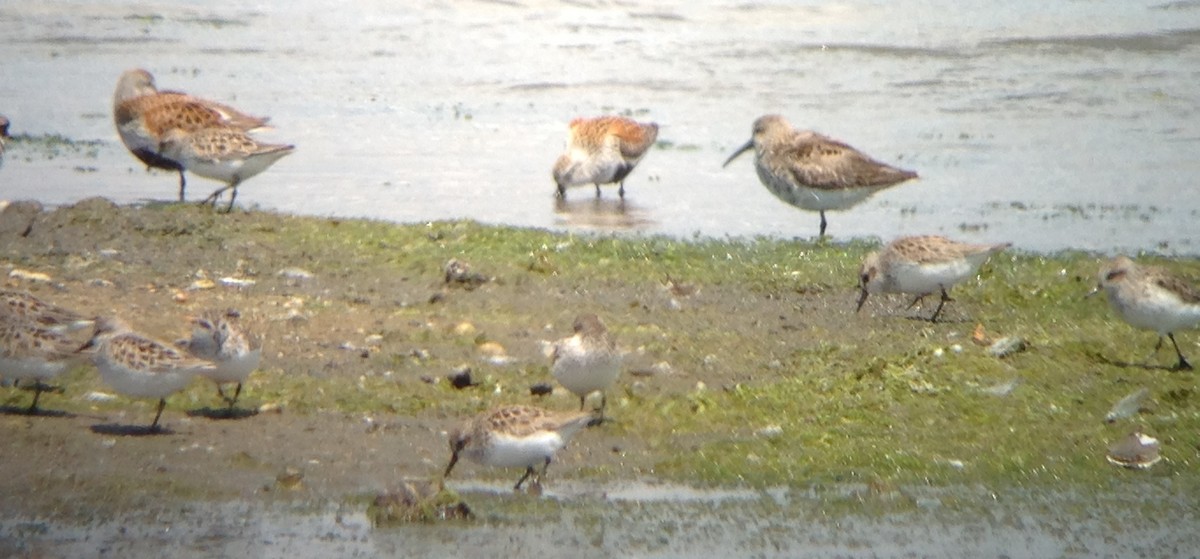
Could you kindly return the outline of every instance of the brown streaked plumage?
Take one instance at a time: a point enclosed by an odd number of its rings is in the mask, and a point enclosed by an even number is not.
[[[529,406],[516,405],[496,408],[482,413],[449,433],[451,458],[443,474],[443,480],[449,475],[461,456],[481,464],[500,467],[525,467],[525,472],[513,488],[519,490],[524,481],[532,475],[534,487],[540,489],[542,479],[555,453],[564,446],[575,433],[597,420],[591,412],[565,413],[553,412]],[[540,472],[535,468],[540,465]]]
[[[1170,339],[1177,353],[1176,370],[1191,370],[1192,366],[1183,355],[1173,333],[1179,330],[1193,328],[1200,324],[1200,290],[1190,282],[1160,267],[1138,264],[1126,256],[1118,256],[1102,265],[1098,275],[1098,285],[1092,294],[1102,290],[1106,293],[1109,303],[1125,321],[1135,327],[1155,331],[1159,336],[1154,352],[1158,352],[1162,345],[1164,337]]]
[[[161,142],[171,130],[193,131],[215,126],[227,126],[246,132],[265,127],[268,119],[246,115],[229,106],[173,91],[158,91],[152,75],[143,69],[133,69],[122,74],[115,91],[113,105],[114,121],[124,144],[139,159],[149,167],[177,171],[180,176],[179,200],[184,200],[186,182],[182,163],[161,153]]]
[[[195,375],[212,372],[216,367],[213,363],[187,356],[169,344],[133,332],[125,323],[116,318],[100,317],[95,320],[95,329],[92,339],[78,351],[90,354],[102,380],[117,391],[131,397],[154,398],[159,400],[155,417],[148,429],[152,432],[159,432],[158,423],[165,405],[165,398],[185,387]]]
[[[576,118],[570,122],[567,143],[567,151],[557,159],[552,171],[557,188],[557,196],[564,199],[567,187],[594,183],[597,197],[601,195],[600,184],[619,183],[619,197],[624,198],[624,180],[657,139],[658,125],[654,123],[640,123],[624,117],[606,116],[593,118]]]
[[[0,289],[0,318],[6,317],[35,323],[41,327],[57,331],[68,331],[81,329],[92,325],[92,320],[79,313],[47,302],[27,292],[18,290]]]
[[[161,143],[160,153],[178,163],[185,169],[200,176],[226,182],[226,186],[219,188],[202,202],[215,206],[223,192],[230,191],[230,199],[226,211],[231,211],[237,196],[237,188],[241,182],[262,172],[283,157],[292,153],[296,147],[292,145],[259,143],[242,130],[228,126],[214,126],[191,131],[176,128],[167,132]]]
[[[986,244],[975,244],[958,242],[941,236],[910,236],[896,239],[879,251],[868,254],[859,270],[859,282],[861,291],[856,310],[861,310],[870,293],[908,293],[917,295],[910,308],[927,295],[940,291],[941,299],[929,321],[936,322],[946,302],[953,301],[947,293],[952,286],[974,275],[986,260],[994,254],[1010,247],[1012,243]]]
[[[875,160],[847,144],[811,131],[797,131],[780,115],[765,115],[754,121],[752,138],[732,154],[725,162],[725,167],[741,154],[753,148],[756,154],[755,166],[761,182],[779,199],[795,207],[820,213],[820,236],[824,236],[827,224],[824,211],[849,209],[879,191],[917,177],[916,172],[896,168]]]
[[[81,358],[75,351],[82,345],[60,332],[11,314],[0,316],[0,377],[21,381],[33,381],[35,394],[26,414],[37,414],[40,395],[47,387],[44,383],[52,380]]]

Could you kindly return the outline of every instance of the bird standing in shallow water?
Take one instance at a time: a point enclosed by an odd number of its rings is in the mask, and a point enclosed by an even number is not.
[[[624,117],[607,116],[594,118],[576,118],[570,122],[567,144],[567,151],[558,158],[553,168],[552,173],[557,186],[557,197],[564,198],[568,187],[589,184],[595,184],[597,198],[601,195],[600,184],[619,183],[619,197],[624,198],[624,180],[657,139],[658,125],[654,123],[640,123]]]
[[[161,153],[161,145],[168,132],[175,130],[190,132],[212,127],[230,127],[243,132],[248,132],[266,127],[268,119],[246,115],[229,106],[173,91],[159,91],[151,74],[145,70],[133,69],[122,73],[114,93],[113,110],[115,124],[122,141],[132,154],[149,167],[177,171],[180,177],[179,201],[184,201],[186,182],[183,163]]]
[[[824,236],[827,224],[824,211],[849,209],[879,191],[917,177],[916,172],[896,168],[877,161],[848,145],[812,131],[797,131],[780,115],[765,115],[754,121],[752,138],[729,157],[722,166],[726,166],[741,154],[751,149],[755,150],[755,166],[761,182],[778,198],[795,207],[820,213],[820,225],[819,236]]]
[[[525,480],[533,476],[533,488],[540,490],[542,479],[555,453],[566,445],[574,434],[598,419],[590,412],[556,413],[532,407],[518,405],[498,408],[479,414],[467,423],[449,433],[451,458],[443,475],[443,480],[449,475],[461,456],[484,465],[500,467],[525,467],[525,472],[513,488],[518,492]]]
[[[218,126],[188,132],[178,129],[170,130],[163,139],[160,150],[161,154],[180,164],[183,168],[200,176],[226,182],[226,186],[215,191],[202,202],[215,205],[224,191],[231,191],[227,212],[232,210],[237,193],[237,187],[241,182],[262,172],[279,160],[294,151],[294,145],[258,143],[244,131],[228,126]]]
[[[1192,284],[1160,267],[1139,265],[1127,257],[1119,256],[1103,265],[1099,273],[1099,284],[1091,294],[1104,290],[1110,304],[1126,322],[1135,327],[1156,331],[1159,336],[1153,352],[1158,353],[1163,343],[1163,336],[1170,339],[1177,353],[1178,362],[1173,369],[1180,370],[1191,370],[1192,366],[1183,355],[1173,333],[1182,329],[1194,328],[1200,321],[1200,290]]]

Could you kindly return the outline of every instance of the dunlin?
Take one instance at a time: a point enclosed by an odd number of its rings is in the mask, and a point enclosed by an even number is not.
[[[952,286],[974,275],[983,263],[994,254],[1011,246],[1011,243],[991,244],[982,245],[957,242],[940,236],[910,236],[896,239],[881,250],[867,255],[860,269],[859,276],[861,293],[857,303],[857,311],[861,309],[870,293],[908,293],[918,295],[908,307],[910,308],[927,295],[940,291],[941,299],[929,321],[936,322],[946,302],[952,301],[947,292]]]
[[[237,193],[237,187],[241,182],[262,172],[281,158],[293,152],[293,145],[259,143],[242,130],[227,126],[217,126],[188,132],[180,129],[171,130],[164,136],[160,152],[165,156],[179,163],[184,169],[200,176],[226,182],[226,186],[215,191],[203,201],[214,205],[225,191],[231,191],[227,212],[232,209]]]
[[[105,383],[117,391],[130,397],[155,398],[159,400],[156,414],[149,430],[154,433],[159,430],[158,423],[165,404],[166,397],[184,388],[195,375],[209,373],[217,368],[210,362],[186,356],[166,343],[154,340],[132,331],[122,322],[114,318],[96,318],[96,328],[93,337],[80,351],[92,351],[92,360]]]
[[[113,107],[114,119],[120,137],[131,153],[149,167],[177,171],[180,177],[179,201],[184,200],[186,182],[184,174],[185,166],[178,160],[161,153],[161,143],[170,130],[189,132],[216,126],[227,126],[246,132],[265,127],[268,119],[246,115],[228,106],[174,91],[159,91],[151,74],[143,69],[133,69],[123,73],[118,82],[114,95]]]
[[[852,207],[879,191],[917,177],[917,173],[893,167],[875,160],[847,144],[811,131],[797,131],[780,115],[765,115],[754,121],[752,138],[729,157],[722,166],[726,166],[741,154],[753,148],[756,154],[755,166],[760,179],[766,188],[782,201],[799,208],[820,213],[820,236],[824,236],[827,224],[825,214],[826,210],[844,210]]]
[[[217,385],[219,395],[228,405],[228,410],[232,412],[243,386],[250,373],[256,370],[261,360],[262,350],[262,338],[242,324],[240,313],[233,309],[218,311],[207,311],[192,319],[193,330],[191,338],[185,341],[184,345],[193,356],[212,362],[217,368],[200,372]],[[232,399],[224,394],[222,384],[238,383]]]
[[[449,441],[452,457],[442,477],[448,477],[461,455],[483,465],[499,467],[525,467],[525,472],[513,488],[519,491],[522,483],[532,475],[534,489],[540,489],[541,481],[555,453],[564,446],[575,433],[597,419],[589,412],[558,413],[520,405],[499,408],[482,413],[466,424],[450,432]]]
[[[557,188],[557,197],[564,198],[568,187],[589,184],[595,184],[597,198],[601,195],[600,184],[619,183],[619,195],[622,199],[625,193],[623,182],[654,143],[658,132],[658,125],[654,123],[640,123],[624,117],[606,116],[594,118],[576,118],[570,122],[567,143],[567,151],[557,159],[552,172]]]
[[[54,379],[80,359],[76,351],[80,346],[80,342],[71,340],[62,333],[12,315],[0,316],[0,377],[21,381],[33,381],[35,394],[26,413],[33,414],[37,412],[40,395],[47,387],[45,383]]]
[[[1178,359],[1175,370],[1192,370],[1191,366],[1182,353],[1174,336],[1175,331],[1196,327],[1200,322],[1200,290],[1189,282],[1159,267],[1138,265],[1126,256],[1118,256],[1102,266],[1096,291],[1104,290],[1111,305],[1126,322],[1138,328],[1153,330],[1159,334],[1158,341],[1154,349],[1155,353],[1161,348],[1164,336],[1170,339],[1176,350]]]
[[[580,400],[580,409],[583,410],[586,397],[595,391],[601,391],[601,404],[600,413],[603,414],[606,403],[604,392],[618,377],[622,362],[622,356],[603,322],[594,314],[582,314],[574,322],[574,335],[555,342],[552,357],[551,373],[559,383],[578,396]]]
[[[0,289],[0,317],[9,317],[34,323],[45,328],[57,331],[73,331],[92,326],[92,320],[77,312],[51,304],[25,291]]]

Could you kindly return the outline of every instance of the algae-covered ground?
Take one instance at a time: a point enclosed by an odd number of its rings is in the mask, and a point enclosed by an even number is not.
[[[1090,254],[1037,255],[1013,250],[993,258],[974,279],[956,287],[942,323],[927,322],[937,297],[908,310],[908,298],[875,296],[856,314],[858,264],[874,244],[860,241],[715,240],[563,233],[456,222],[397,224],[238,211],[224,216],[194,205],[118,206],[95,198],[52,211],[17,202],[0,214],[0,266],[5,284],[90,314],[117,314],[144,332],[169,341],[187,334],[186,316],[207,308],[237,307],[265,337],[264,363],[243,390],[242,414],[223,419],[214,387],[200,380],[170,399],[164,420],[170,434],[138,437],[118,426],[149,423],[155,403],[116,396],[83,364],[62,379],[62,392],[42,395],[42,416],[21,415],[33,393],[2,388],[4,451],[0,456],[0,515],[88,521],[154,504],[304,498],[356,505],[405,478],[435,478],[449,457],[444,431],[458,421],[496,404],[522,403],[570,411],[579,401],[561,389],[546,397],[530,396],[529,386],[550,379],[544,343],[568,334],[575,314],[593,311],[603,318],[627,355],[625,372],[608,396],[610,422],[581,433],[550,469],[548,486],[662,483],[680,486],[841,493],[839,487],[863,487],[867,495],[912,494],[910,488],[974,488],[985,493],[1098,494],[1109,500],[1148,484],[1173,495],[1200,495],[1200,407],[1195,373],[1168,370],[1175,357],[1167,348],[1147,359],[1156,335],[1133,329],[1115,317],[1102,296],[1087,298],[1101,260]],[[1118,469],[1105,460],[1106,447],[1137,427],[1161,440],[1165,460],[1146,472]],[[463,464],[450,483],[510,485],[520,473]],[[444,282],[444,265],[455,258],[491,280],[473,289]],[[1144,386],[1151,391],[1139,412],[1108,424],[1103,419],[1115,402]],[[1004,337],[1023,339],[1025,349],[1002,357],[988,354],[986,344]],[[480,384],[457,390],[445,376],[465,366]],[[1186,353],[1200,359],[1194,331],[1177,335]],[[1161,262],[1187,275],[1200,269],[1195,261]],[[1130,507],[1154,512],[1157,503],[1131,498]]]

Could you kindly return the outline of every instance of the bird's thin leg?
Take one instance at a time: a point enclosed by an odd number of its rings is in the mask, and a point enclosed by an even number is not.
[[[528,466],[524,474],[518,481],[514,487],[514,491],[519,491],[521,486],[527,478],[535,472],[534,467]]]
[[[583,411],[585,407],[586,395],[586,394],[580,396],[580,411]]]
[[[165,398],[160,398],[160,401],[158,405],[156,414],[152,423],[148,430],[151,432],[156,432],[160,430],[158,423],[162,412],[165,406]]]
[[[1176,370],[1192,370],[1193,368],[1183,355],[1172,333],[1169,333],[1168,336],[1172,342],[1177,352],[1178,362],[1174,368]],[[1161,336],[1160,338],[1160,344],[1161,342]]]
[[[820,216],[820,220],[819,237],[824,237],[827,226],[826,216],[824,210],[819,211]]]
[[[944,287],[941,290],[941,297],[938,305],[930,319],[930,322],[936,322],[945,304],[953,300],[948,294]]]
[[[600,184],[598,183],[594,183],[595,188],[596,192],[596,197],[599,198],[601,197],[601,191]]]
[[[181,202],[185,201],[185,191],[186,183],[184,171],[181,167],[179,170],[180,181],[179,194],[179,201]]]
[[[622,180],[619,184],[619,196],[622,200],[623,199],[625,195],[625,191],[624,189],[623,182]]]
[[[913,300],[910,304],[905,307],[905,310],[910,310],[925,298],[928,294],[918,294]]]
[[[35,394],[31,406],[25,411],[29,415],[33,415],[37,413],[38,409],[38,403],[40,395],[45,387],[41,382],[35,382],[34,388]]]
[[[230,185],[231,191],[231,197],[228,205],[226,209],[225,213],[229,213],[231,212],[238,192],[237,187],[241,182],[235,177],[234,182]]]

